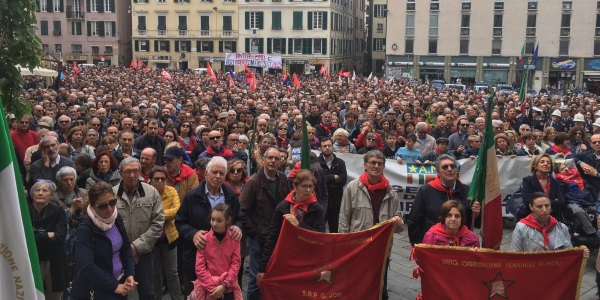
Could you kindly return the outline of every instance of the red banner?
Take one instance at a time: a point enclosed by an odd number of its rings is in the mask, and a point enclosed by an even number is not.
[[[571,248],[566,250],[526,253],[455,247],[444,247],[419,244],[414,248],[414,255],[420,268],[422,295],[424,300],[431,299],[578,299],[581,280],[585,266],[583,255],[584,247]]]
[[[391,245],[394,229],[394,223],[389,221],[379,224],[368,230],[346,234],[328,234],[309,231],[293,225],[285,220],[277,244],[269,263],[261,287],[262,298],[268,300],[295,299],[353,299],[370,300],[380,299],[383,285],[383,278],[389,249]]]

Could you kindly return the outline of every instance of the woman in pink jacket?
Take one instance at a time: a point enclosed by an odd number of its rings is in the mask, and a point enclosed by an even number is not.
[[[194,290],[190,296],[190,299],[201,300],[212,300],[216,299],[231,300],[242,300],[242,296],[241,289],[237,280],[238,271],[240,268],[240,242],[232,238],[229,228],[232,220],[230,212],[227,205],[223,203],[218,203],[212,210],[210,223],[212,228],[209,232],[205,234],[206,242],[205,248],[197,251],[196,264],[195,268],[196,270],[197,278],[194,282]]]
[[[440,222],[430,228],[424,237],[422,243],[427,244],[445,246],[453,246],[472,247],[479,248],[480,246],[479,238],[465,226],[466,218],[466,213],[464,207],[457,200],[448,200],[442,206],[440,212]]]

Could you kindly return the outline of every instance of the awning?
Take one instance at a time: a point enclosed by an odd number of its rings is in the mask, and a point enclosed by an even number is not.
[[[58,72],[50,69],[42,68],[38,67],[34,68],[32,73],[28,68],[24,67],[19,66],[21,65],[16,65],[16,66],[19,70],[22,76],[37,76],[50,77],[54,77],[58,76]]]
[[[152,63],[171,63],[171,60],[153,60]]]
[[[600,77],[600,71],[584,71],[583,74],[585,76],[592,76],[596,77],[596,76]]]

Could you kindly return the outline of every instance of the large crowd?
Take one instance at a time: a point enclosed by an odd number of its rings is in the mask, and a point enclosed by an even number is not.
[[[260,299],[260,287],[284,219],[309,230],[324,232],[355,232],[392,218],[399,233],[407,227],[411,244],[423,243],[479,247],[479,240],[469,231],[480,224],[480,205],[467,202],[468,187],[457,180],[457,159],[476,159],[484,134],[487,101],[496,102],[492,117],[496,154],[500,157],[529,156],[532,175],[524,178],[520,189],[525,205],[510,248],[516,251],[541,251],[559,249],[578,244],[600,247],[596,223],[600,186],[600,105],[595,94],[583,92],[561,96],[529,95],[521,103],[516,94],[439,89],[426,83],[398,79],[384,80],[337,78],[329,82],[319,75],[300,78],[301,88],[286,86],[282,74],[258,75],[256,89],[242,79],[230,81],[228,73],[219,73],[214,83],[209,75],[185,71],[171,71],[169,80],[161,72],[110,67],[81,69],[46,87],[42,78],[27,77],[22,95],[31,105],[31,115],[20,118],[7,114],[33,223],[47,299],[84,299],[93,294],[97,299],[161,299],[165,292],[174,300],[190,295],[193,299],[242,299],[241,285],[245,259],[249,257],[247,299]],[[420,188],[409,216],[401,216],[398,196],[382,173],[390,158],[392,163],[434,164],[438,172],[437,178]],[[358,178],[348,182],[345,163],[336,153],[360,153],[366,171]],[[311,150],[310,171],[300,169],[304,118]],[[389,296],[384,285],[383,300]]]

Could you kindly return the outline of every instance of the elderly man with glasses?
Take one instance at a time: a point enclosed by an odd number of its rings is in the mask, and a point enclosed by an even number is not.
[[[223,145],[223,137],[221,132],[216,130],[212,130],[208,135],[209,145],[204,152],[199,155],[198,159],[206,157],[211,158],[216,156],[220,156],[226,159],[226,160],[230,160],[234,158],[234,153],[229,149]]]

